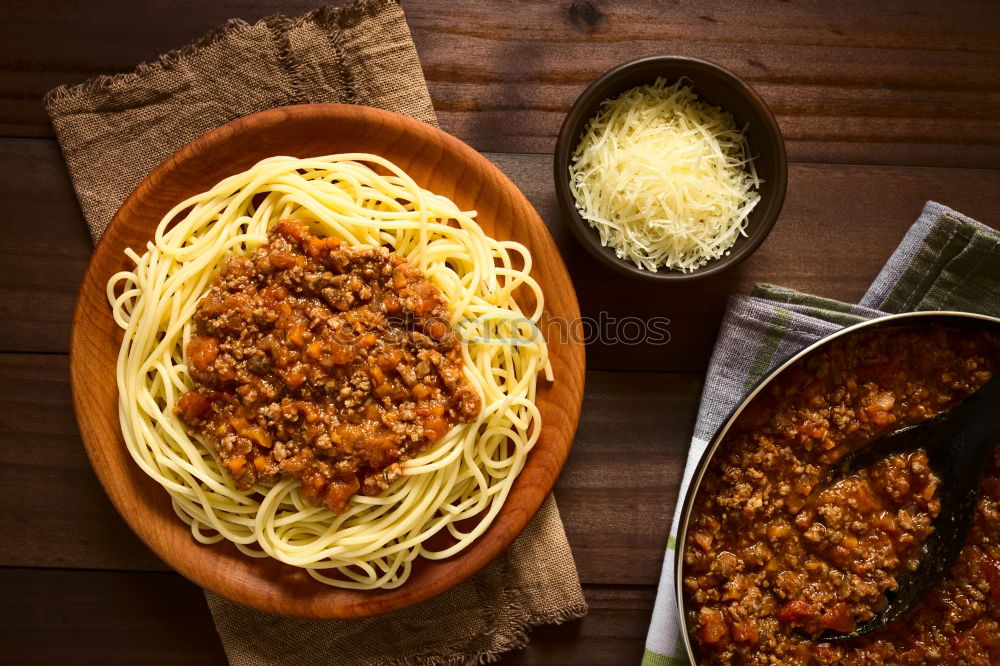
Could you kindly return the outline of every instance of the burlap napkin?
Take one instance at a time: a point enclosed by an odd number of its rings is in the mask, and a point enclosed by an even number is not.
[[[343,8],[324,7],[299,18],[274,17],[252,24],[234,19],[194,43],[125,74],[100,77],[76,86],[56,88],[45,99],[78,197],[95,243],[126,196],[154,167],[186,143],[218,125],[247,114],[282,105],[327,102],[358,103],[393,110],[435,124],[434,113],[402,10],[393,0],[365,0]],[[231,664],[242,666],[301,664],[373,665],[378,664],[472,664],[494,661],[501,653],[524,644],[531,627],[579,618],[587,609],[555,502],[550,496],[535,519],[509,550],[474,578],[436,598],[409,609],[377,618],[347,621],[301,621],[265,615],[207,593],[208,602]]]
[[[703,451],[714,433],[747,393],[773,368],[809,344],[845,326],[893,313],[935,310],[968,311],[1000,317],[1000,232],[934,202],[930,201],[857,306],[770,285],[758,285],[751,296],[735,296],[730,301],[710,363],[680,493],[682,498]],[[643,666],[675,666],[688,663],[681,641],[681,625],[674,593],[674,567],[676,528],[681,505],[678,501],[642,662]]]

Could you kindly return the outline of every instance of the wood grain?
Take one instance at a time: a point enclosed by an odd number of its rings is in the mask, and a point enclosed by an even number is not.
[[[170,664],[225,665],[226,661],[201,590],[177,574],[121,572],[47,570],[6,568],[0,570],[0,582],[5,592],[0,599],[0,639],[3,645],[3,662],[10,664]]]
[[[563,115],[588,82],[617,63],[648,54],[678,54],[713,60],[750,82],[775,111],[792,161],[983,167],[1000,167],[1000,15],[990,4],[973,0],[916,4],[902,0],[873,4],[859,0],[837,3],[835,12],[823,1],[732,3],[724,0],[659,2],[589,0],[443,3],[432,0],[405,0],[403,4],[442,127],[484,151],[550,153]],[[86,3],[17,3],[6,9],[0,44],[0,133],[11,136],[48,136],[51,131],[39,99],[48,88],[109,72],[124,71],[188,42],[234,16],[252,21],[277,12],[292,15],[317,7],[317,0],[199,3],[156,0],[136,4],[127,0],[97,0]]]
[[[48,139],[0,139],[0,280],[0,350],[59,352],[68,351],[71,314],[85,267],[94,249],[77,203],[57,143]]]
[[[0,466],[0,504],[7,509],[0,513],[0,529],[7,529],[8,538],[0,540],[0,566],[165,570],[169,569],[140,542],[114,510],[89,464],[73,414],[69,380],[69,358],[65,355],[0,353],[0,448],[6,464]]]
[[[685,374],[589,371],[587,377],[580,423],[572,450],[555,489],[561,515],[582,581],[589,583],[653,585],[657,582],[701,387],[701,375]],[[0,566],[164,571],[170,569],[136,538],[108,501],[87,460],[73,416],[68,378],[68,361],[65,355],[0,354],[0,449],[6,462],[0,469],[0,534]],[[631,511],[621,512],[621,498],[627,497]]]
[[[4,662],[20,664],[190,664],[223,666],[226,662],[200,590],[180,576],[169,573],[0,569],[0,584],[6,592],[0,600],[0,639],[4,646]],[[604,666],[639,663],[653,599],[652,589],[593,586],[584,589],[590,611],[582,620],[536,629],[526,648],[506,654],[498,663],[513,665],[597,664]]]
[[[534,399],[544,425],[529,458],[492,525],[471,545],[446,561],[417,560],[406,584],[391,590],[355,591],[324,586],[300,569],[272,560],[243,557],[228,541],[205,548],[192,541],[188,527],[178,520],[163,489],[138,469],[125,450],[118,425],[115,367],[122,334],[107,311],[106,284],[111,275],[126,267],[125,247],[140,248],[151,238],[162,216],[177,203],[274,154],[307,156],[346,152],[372,152],[393,161],[421,186],[452,199],[463,210],[477,210],[477,220],[486,233],[499,240],[517,240],[527,247],[535,261],[532,273],[544,293],[546,315],[572,322],[580,316],[575,293],[556,247],[537,213],[511,182],[485,158],[455,138],[414,119],[389,112],[352,105],[306,105],[269,110],[228,123],[187,145],[150,174],[124,203],[100,241],[84,277],[73,321],[70,373],[78,422],[90,460],[115,506],[142,540],[172,567],[200,585],[230,599],[267,612],[299,617],[346,618],[380,614],[423,601],[456,585],[486,565],[516,538],[550,492],[570,450],[580,410],[584,377],[584,351],[580,341],[553,339],[548,344],[549,359],[559,382],[540,382]]]

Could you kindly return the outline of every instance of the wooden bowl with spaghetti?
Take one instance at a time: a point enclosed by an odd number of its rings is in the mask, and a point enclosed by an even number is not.
[[[133,530],[165,562],[199,585],[234,601],[272,614],[325,619],[367,617],[412,605],[448,590],[489,563],[519,535],[550,492],[572,445],[582,400],[585,364],[583,345],[551,323],[573,323],[580,317],[575,293],[555,244],[531,204],[497,168],[463,142],[422,122],[383,110],[347,105],[304,105],[270,110],[230,122],[188,144],[151,173],[122,205],[94,253],[78,296],[71,342],[71,378],[76,414],[88,456],[107,494]]]

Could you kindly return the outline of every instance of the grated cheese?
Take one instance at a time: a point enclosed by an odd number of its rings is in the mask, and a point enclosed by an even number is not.
[[[570,161],[570,188],[581,216],[598,231],[602,245],[613,248],[618,256],[654,273],[660,268],[689,272],[728,253],[740,234],[746,236],[747,217],[759,201],[759,181],[742,131],[737,129],[731,114],[700,101],[684,78],[668,86],[662,77],[650,85],[630,89],[616,98],[602,102],[600,111],[587,125]]]

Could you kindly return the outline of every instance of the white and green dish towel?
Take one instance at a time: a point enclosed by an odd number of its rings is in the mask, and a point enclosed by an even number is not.
[[[1000,316],[1000,233],[936,202],[928,202],[921,214],[857,306],[770,285],[758,285],[750,296],[735,296],[730,300],[708,369],[698,415],[676,507],[643,658],[642,666],[671,666],[688,663],[681,636],[682,624],[675,598],[674,562],[677,526],[683,499],[692,475],[712,435],[745,395],[773,368],[804,347],[845,326],[886,315],[911,311],[954,310]]]

